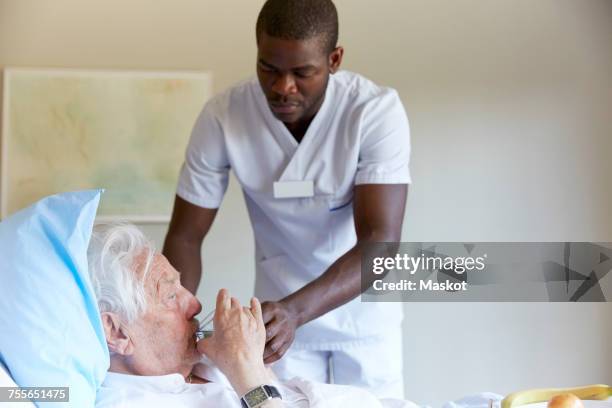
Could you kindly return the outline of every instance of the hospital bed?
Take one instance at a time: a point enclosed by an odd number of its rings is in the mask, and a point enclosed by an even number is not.
[[[500,399],[494,397],[494,394],[488,393],[482,393],[472,396],[463,398],[457,401],[450,401],[444,404],[443,408],[500,408]],[[15,387],[17,386],[6,370],[6,368],[0,363],[0,387]],[[587,400],[583,400],[584,408],[608,408],[612,407],[612,397],[605,401]],[[35,408],[34,404],[28,402],[0,403],[0,408]],[[547,408],[547,403],[545,402],[521,405],[521,408]]]
[[[94,405],[96,386],[100,384],[108,367],[108,356],[97,308],[89,286],[85,254],[100,195],[100,191],[85,191],[49,197],[14,217],[4,220],[0,224],[0,280],[0,353],[7,367],[0,362],[0,387],[15,387],[16,383],[10,373],[23,384],[42,384],[46,382],[75,385],[70,390],[70,398],[79,408]],[[503,396],[490,393],[483,393],[444,404],[443,408],[499,408]],[[612,407],[612,398],[605,401],[584,401],[585,408]],[[30,402],[0,403],[0,407],[33,408]],[[522,406],[526,408],[545,408],[546,402]],[[41,357],[41,348],[46,348],[45,359]],[[72,377],[66,374],[76,372]]]

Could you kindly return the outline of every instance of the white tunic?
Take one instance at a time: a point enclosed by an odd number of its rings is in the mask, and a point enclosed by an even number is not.
[[[408,121],[397,92],[393,89],[380,87],[358,74],[342,71],[330,77],[323,104],[299,144],[281,121],[274,117],[256,78],[241,83],[210,100],[205,106],[194,127],[179,180],[177,194],[190,203],[207,208],[219,208],[228,183],[228,173],[231,168],[242,187],[255,236],[256,287],[254,292],[262,301],[279,300],[317,278],[356,243],[352,199],[354,186],[361,184],[403,184],[411,182],[409,169],[410,137]],[[294,347],[310,349],[337,349],[346,345],[366,342],[399,325],[403,316],[400,303],[361,303],[358,298],[297,329]],[[273,183],[279,181],[313,181],[314,197],[276,199],[273,194]]]

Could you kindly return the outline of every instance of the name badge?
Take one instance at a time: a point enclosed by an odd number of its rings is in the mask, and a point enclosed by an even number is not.
[[[279,199],[288,198],[314,197],[314,184],[312,180],[308,181],[292,181],[274,182],[273,187],[274,198]]]

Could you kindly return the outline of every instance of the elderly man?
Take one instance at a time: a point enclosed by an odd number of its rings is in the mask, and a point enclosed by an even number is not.
[[[395,400],[378,400],[366,391],[346,386],[318,384],[296,378],[286,383],[279,383],[264,365],[265,330],[260,302],[254,297],[249,307],[244,307],[224,289],[220,291],[217,298],[214,322],[215,331],[211,337],[198,342],[195,333],[199,323],[195,317],[201,310],[200,302],[180,283],[179,274],[161,254],[157,253],[139,230],[130,224],[97,226],[94,231],[88,252],[89,268],[100,311],[110,356],[109,372],[98,394],[96,407],[254,407],[339,407],[348,406],[371,407],[409,407],[413,404]]]

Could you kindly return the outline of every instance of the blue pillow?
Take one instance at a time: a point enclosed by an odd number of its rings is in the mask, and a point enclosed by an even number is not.
[[[22,386],[69,386],[69,403],[38,403],[39,406],[60,407],[94,407],[96,391],[101,384],[109,366],[109,356],[101,321],[87,267],[87,249],[101,192],[101,189],[60,194],[48,197],[0,222],[0,359],[7,367],[16,383]]]

